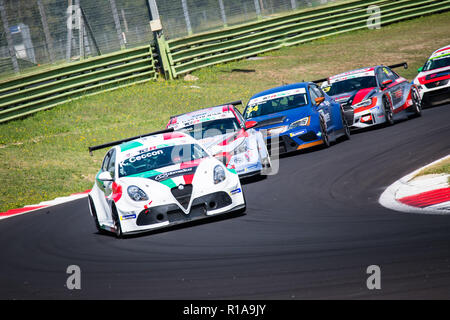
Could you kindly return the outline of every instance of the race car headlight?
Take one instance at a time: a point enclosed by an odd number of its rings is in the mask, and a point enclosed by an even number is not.
[[[310,123],[310,117],[306,117],[292,123],[291,124],[289,127],[289,130],[299,127],[304,126],[308,126]]]
[[[371,106],[376,104],[377,98],[375,97],[367,99],[359,103],[354,105],[353,108],[358,108]]]
[[[214,169],[214,184],[217,184],[225,180],[226,178],[225,171],[221,165],[216,165]]]
[[[235,148],[233,152],[235,155],[238,154],[244,153],[249,150],[248,149],[248,148],[246,140],[244,140],[240,145]]]
[[[136,186],[132,185],[127,188],[127,191],[130,198],[135,201],[144,201],[148,200],[148,196],[147,195],[143,190]]]

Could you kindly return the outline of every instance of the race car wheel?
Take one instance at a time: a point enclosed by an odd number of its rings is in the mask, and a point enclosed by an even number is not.
[[[344,130],[344,139],[346,140],[350,140],[350,134],[351,136],[350,129],[350,128],[348,124],[343,110],[341,110],[341,114],[342,122]]]
[[[117,211],[117,210],[113,204],[112,209],[112,216],[115,229],[115,233],[117,238],[119,238],[119,239],[123,237],[123,235],[119,218]]]
[[[383,106],[385,114],[386,125],[388,125],[389,126],[394,124],[393,113],[391,106],[391,104],[387,98],[387,97],[384,96],[383,99]]]
[[[97,214],[94,203],[91,197],[92,196],[88,196],[88,199],[91,212],[94,219],[95,226],[98,232],[100,233],[104,233],[104,231],[101,227],[98,220]]]
[[[326,126],[322,118],[321,119],[320,123],[321,131],[321,136],[323,143],[324,147],[327,148],[330,146],[330,142],[328,133],[326,129]]]
[[[417,90],[413,89],[411,91],[411,97],[413,104],[410,108],[411,112],[413,113],[413,117],[420,117],[422,113],[422,103],[417,92]]]

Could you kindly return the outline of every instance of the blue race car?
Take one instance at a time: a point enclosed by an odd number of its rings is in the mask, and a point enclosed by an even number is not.
[[[325,93],[316,84],[308,82],[306,83],[299,83],[278,87],[261,92],[251,97],[244,111],[244,117],[248,125],[254,126],[256,130],[261,130],[266,140],[269,152],[277,149],[280,154],[320,145],[327,147],[339,137],[350,139],[350,130],[344,115],[342,107]]]

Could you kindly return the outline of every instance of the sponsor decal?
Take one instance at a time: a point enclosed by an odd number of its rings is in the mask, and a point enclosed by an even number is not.
[[[270,100],[278,98],[290,96],[300,94],[306,94],[306,89],[304,88],[300,88],[296,89],[293,89],[279,92],[268,95],[263,96],[252,99],[249,101],[248,105],[251,106]],[[254,110],[252,111],[257,111],[258,109]]]
[[[329,78],[329,83],[331,84],[342,81],[355,78],[371,76],[375,76],[375,72],[373,68],[368,68],[366,69],[361,69],[348,72],[337,75]]]
[[[123,215],[121,218],[121,220],[136,219],[136,214],[126,214],[128,215]]]
[[[241,193],[241,188],[238,188],[233,190],[229,193],[232,195],[236,194]]]
[[[290,133],[290,137],[293,137],[303,134],[307,132],[307,130],[302,130],[294,133]]]
[[[185,168],[163,173],[150,177],[149,178],[154,181],[159,182],[166,180],[171,179],[178,176],[189,175],[190,175],[194,174],[197,168],[198,167],[188,167],[190,168]]]
[[[152,151],[145,153],[140,154],[136,156],[134,156],[128,159],[120,162],[118,166],[123,167],[126,160],[130,163],[133,163],[149,157],[154,157],[156,156],[164,153],[163,150],[154,150],[156,151]]]

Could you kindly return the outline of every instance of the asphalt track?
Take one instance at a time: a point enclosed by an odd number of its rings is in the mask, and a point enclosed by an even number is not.
[[[244,185],[248,206],[246,214],[189,225],[171,230],[120,240],[110,236],[97,234],[84,199],[0,221],[0,299],[272,299],[404,299],[450,299],[450,216],[429,216],[400,213],[381,207],[377,201],[384,188],[409,172],[449,153],[450,149],[450,105],[424,110],[422,118],[396,122],[394,126],[353,134],[351,140],[338,143],[327,149],[318,148],[280,159],[280,172],[261,181],[252,181]],[[381,267],[381,290],[368,290],[366,269],[370,264]],[[81,290],[67,290],[68,265],[78,265],[81,269]]]

